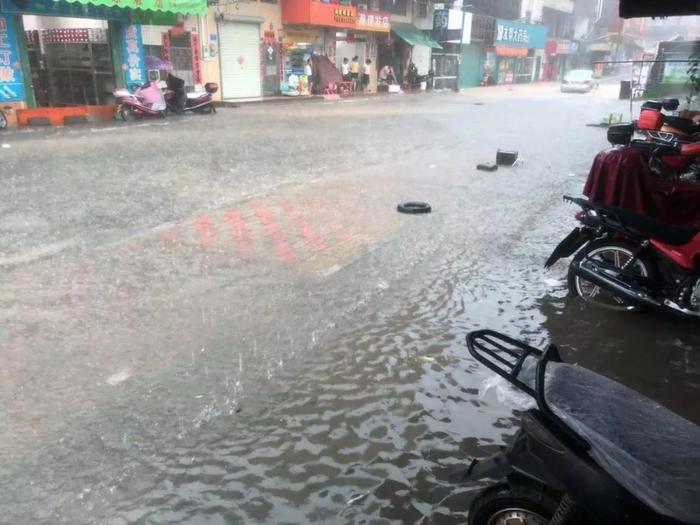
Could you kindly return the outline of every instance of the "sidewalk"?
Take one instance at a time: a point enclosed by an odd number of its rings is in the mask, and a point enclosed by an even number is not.
[[[560,84],[558,81],[552,82],[542,82],[519,84],[504,84],[493,86],[477,86],[460,89],[460,94],[498,95],[503,95],[509,92],[522,93],[547,93],[557,91]],[[274,104],[285,103],[317,102],[326,100],[323,95],[297,96],[277,96],[236,99],[225,99],[217,102],[218,107],[237,107],[241,105],[270,103]],[[393,94],[382,92],[360,93],[353,96],[343,97],[339,100],[365,99],[379,97],[386,97],[395,98],[409,95],[418,96],[446,94],[455,94],[453,90],[430,90],[424,91],[416,90]]]

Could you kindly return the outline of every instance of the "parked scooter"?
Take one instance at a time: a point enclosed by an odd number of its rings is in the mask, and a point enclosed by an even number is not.
[[[452,478],[454,482],[468,483],[485,479],[500,480],[480,492],[470,505],[468,525],[553,525],[700,524],[700,428],[631,389],[587,369],[562,362],[556,346],[550,345],[543,351],[494,331],[483,330],[467,335],[467,345],[472,356],[534,400],[532,408],[523,414],[520,429],[506,450],[486,460],[473,460],[469,466],[458,468]]]
[[[688,317],[700,317],[700,228],[675,226],[624,209],[596,205],[585,199],[565,196],[565,200],[581,207],[582,211],[576,215],[581,224],[559,243],[544,265],[550,268],[557,260],[576,254],[569,266],[567,282],[570,294],[612,309],[633,310],[642,307],[658,308]]]
[[[165,117],[167,108],[163,93],[159,86],[157,81],[153,80],[135,89],[133,93],[129,90],[124,88],[120,88],[112,91],[117,101],[117,115],[125,121],[147,117]]]
[[[204,85],[204,92],[185,93],[185,103],[182,112],[193,112],[211,114],[215,114],[216,110],[212,95],[218,91],[218,83],[209,82]],[[178,94],[175,90],[165,89],[164,95],[168,110],[174,113],[178,113],[177,100]]]
[[[419,75],[418,70],[416,66],[413,62],[409,62],[407,69],[407,83],[409,88],[420,88],[422,83],[425,82],[426,86],[426,89],[432,89],[434,82],[434,73],[433,68],[429,70],[427,75]]]

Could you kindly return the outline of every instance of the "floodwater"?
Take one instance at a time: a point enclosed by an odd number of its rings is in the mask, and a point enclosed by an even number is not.
[[[296,188],[248,205],[275,262],[248,259],[234,262],[216,243],[217,229],[200,217],[194,221],[199,240],[179,247],[178,259],[162,247],[173,243],[160,229],[130,240],[125,252],[115,243],[65,256],[60,265],[42,258],[29,269],[12,266],[5,317],[14,330],[7,339],[13,375],[6,377],[4,459],[0,467],[0,509],[13,523],[353,523],[464,523],[468,505],[479,486],[453,486],[446,478],[452,466],[491,454],[517,430],[517,412],[481,388],[489,373],[470,358],[463,340],[470,330],[489,327],[541,346],[551,341],[560,345],[565,359],[595,369],[646,394],[698,424],[700,420],[696,401],[700,384],[699,333],[694,323],[661,315],[614,313],[566,299],[564,263],[546,273],[541,267],[549,252],[573,225],[573,209],[561,203],[560,194],[579,191],[593,153],[604,146],[599,130],[571,130],[554,116],[550,124],[565,145],[583,139],[578,152],[510,134],[528,161],[497,176],[464,176],[465,157],[449,141],[407,156],[389,174],[385,165],[356,171],[358,181],[351,189],[341,176],[314,186],[314,197],[334,204],[338,211],[301,225],[302,241],[287,243],[272,221],[277,202],[302,201]],[[397,199],[420,193],[436,210],[428,216],[399,216],[392,211]],[[21,297],[28,274],[39,283],[36,303]],[[500,138],[470,137],[468,147],[484,141],[493,150]],[[70,265],[86,269],[82,281],[67,277]],[[537,98],[531,111],[541,115],[552,101]],[[584,99],[569,99],[581,115],[590,112]],[[52,311],[50,330],[38,326],[43,311]],[[441,121],[447,136],[464,124]],[[342,203],[353,187],[359,196],[346,207]],[[301,258],[302,246],[317,254]],[[331,245],[333,231],[344,241]],[[299,223],[299,214],[290,211],[291,222]],[[337,220],[348,234],[330,226]]]

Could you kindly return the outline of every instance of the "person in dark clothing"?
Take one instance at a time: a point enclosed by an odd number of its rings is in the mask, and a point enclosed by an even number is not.
[[[183,115],[185,111],[186,100],[185,85],[183,80],[169,73],[168,73],[166,82],[168,89],[172,90],[175,94],[174,101],[177,115]]]

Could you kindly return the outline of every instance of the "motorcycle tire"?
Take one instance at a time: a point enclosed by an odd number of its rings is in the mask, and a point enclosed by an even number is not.
[[[130,108],[126,107],[122,107],[119,111],[119,115],[124,122],[128,122],[130,120],[134,120],[134,115]]]
[[[616,249],[631,254],[637,251],[637,247],[630,243],[619,241],[605,239],[601,239],[590,243],[583,249],[578,252],[573,259],[571,263],[579,262],[592,252],[601,252],[604,248]],[[615,310],[635,312],[643,311],[644,307],[629,304],[622,300],[619,300],[620,306],[606,305],[597,301],[590,301],[580,294],[576,275],[571,269],[571,264],[567,274],[567,285],[569,293],[572,297],[580,297],[584,300],[595,303],[607,308]],[[641,258],[637,261],[644,269],[643,275],[652,280],[655,278],[654,267],[646,260]]]
[[[508,483],[501,483],[487,488],[479,493],[470,505],[468,516],[468,525],[505,525],[509,523],[520,522],[530,525],[547,525],[556,511],[558,502],[543,491],[534,486],[532,490],[514,492]]]
[[[2,130],[6,129],[8,125],[8,121],[6,116],[4,112],[0,109],[0,130]]]

